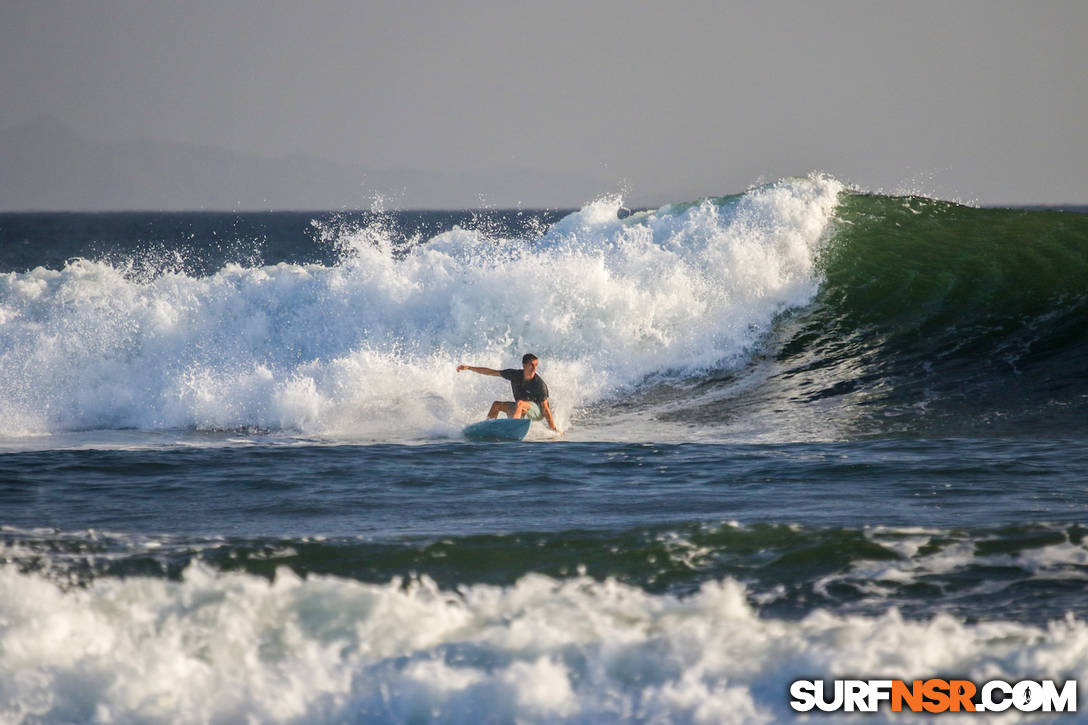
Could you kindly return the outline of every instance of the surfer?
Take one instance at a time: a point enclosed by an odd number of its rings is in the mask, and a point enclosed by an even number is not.
[[[491,368],[459,365],[457,371],[469,370],[478,374],[501,377],[511,382],[514,401],[494,401],[488,414],[488,419],[495,419],[501,411],[515,419],[526,416],[533,420],[546,419],[551,430],[559,432],[550,409],[548,386],[536,372],[540,360],[534,354],[528,353],[522,357],[522,370],[512,369],[495,370]]]

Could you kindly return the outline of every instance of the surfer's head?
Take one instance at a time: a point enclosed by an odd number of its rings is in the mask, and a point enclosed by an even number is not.
[[[523,372],[530,377],[534,374],[538,364],[538,357],[531,353],[527,353],[522,357]]]

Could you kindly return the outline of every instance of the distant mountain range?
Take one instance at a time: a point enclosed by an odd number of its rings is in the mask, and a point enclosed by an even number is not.
[[[403,170],[374,170],[297,155],[267,158],[191,144],[154,141],[108,144],[86,140],[62,123],[49,117],[0,131],[0,211],[203,210],[368,209],[376,193],[388,199],[386,208],[473,208],[485,205],[496,207],[573,207],[615,187],[615,180],[511,168],[476,170],[464,173]]]

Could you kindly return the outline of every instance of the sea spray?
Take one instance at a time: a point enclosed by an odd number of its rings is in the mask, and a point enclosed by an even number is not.
[[[411,246],[393,244],[386,227],[365,228],[340,241],[349,251],[337,265],[280,264],[255,268],[232,263],[205,277],[170,270],[147,279],[104,262],[75,259],[59,270],[38,269],[0,276],[0,433],[6,436],[104,428],[282,429],[310,434],[389,440],[421,439],[452,434],[504,393],[485,381],[455,374],[458,361],[505,367],[529,349],[540,355],[562,425],[580,407],[602,400],[656,372],[739,364],[783,309],[806,304],[819,288],[815,260],[843,187],[831,178],[817,176],[782,181],[727,200],[708,200],[619,219],[620,199],[606,199],[587,205],[533,240],[496,238],[458,227]]]
[[[4,215],[0,305],[0,722],[268,722],[780,722],[790,720],[790,681],[872,677],[1084,680],[1088,677],[1086,488],[1088,216],[976,208],[844,191],[817,177],[624,216],[608,198],[569,216],[533,212],[548,228],[476,225],[469,213],[407,212],[376,221],[339,214],[315,240],[310,215]],[[575,419],[563,443],[474,443],[455,434],[507,388],[498,380],[456,374],[454,362],[509,365],[528,347],[542,356],[559,412]],[[144,236],[157,225],[196,233],[181,259],[98,254],[93,246],[113,227],[137,243],[182,235]],[[216,239],[263,237],[260,265]],[[884,710],[873,721],[926,722]],[[543,312],[517,285],[550,302]],[[1035,719],[1009,710],[1002,722]]]

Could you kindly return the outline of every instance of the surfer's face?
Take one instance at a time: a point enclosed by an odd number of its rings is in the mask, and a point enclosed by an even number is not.
[[[523,363],[523,371],[526,376],[530,376],[534,374],[537,368],[539,361],[534,359]]]

